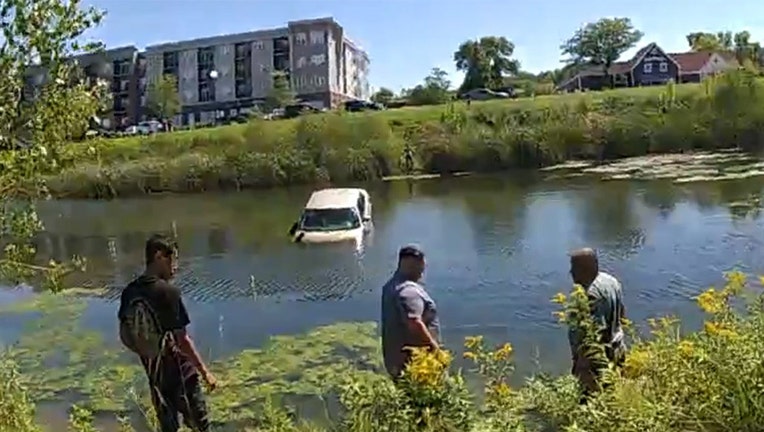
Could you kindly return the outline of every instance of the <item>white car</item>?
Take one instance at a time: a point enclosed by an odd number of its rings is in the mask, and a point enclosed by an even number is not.
[[[289,233],[295,242],[312,243],[321,243],[353,240],[360,244],[364,235],[372,229],[372,206],[368,192],[362,189],[354,188],[332,188],[315,191],[307,202],[300,218],[292,227]]]

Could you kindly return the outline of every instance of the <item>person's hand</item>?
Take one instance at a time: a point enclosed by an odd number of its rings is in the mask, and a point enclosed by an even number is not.
[[[212,391],[216,389],[218,383],[216,378],[215,377],[212,373],[208,371],[203,374],[203,378],[209,390]]]

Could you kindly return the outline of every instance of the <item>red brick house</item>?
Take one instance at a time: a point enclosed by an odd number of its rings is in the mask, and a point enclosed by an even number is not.
[[[585,68],[572,77],[562,83],[556,88],[560,91],[599,90],[609,87],[608,78],[612,79],[614,87],[632,87],[664,84],[671,80],[678,83],[693,82],[699,82],[703,77],[716,74],[725,70],[734,69],[740,67],[733,54],[717,52],[701,52],[667,53],[660,48],[656,43],[652,43],[639,50],[629,61],[616,62],[609,68],[610,76],[606,76],[602,66],[590,66]]]

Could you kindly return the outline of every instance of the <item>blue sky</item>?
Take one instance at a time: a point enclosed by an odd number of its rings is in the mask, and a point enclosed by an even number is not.
[[[136,45],[141,48],[157,43],[281,26],[291,20],[333,16],[345,29],[347,34],[369,52],[371,59],[371,83],[374,89],[383,86],[397,90],[417,85],[434,66],[446,70],[456,85],[463,77],[455,71],[451,55],[462,41],[488,35],[505,36],[516,45],[515,55],[524,69],[535,72],[560,67],[559,45],[583,24],[604,17],[630,17],[636,26],[645,33],[644,44],[654,41],[669,52],[687,50],[685,35],[691,31],[748,30],[755,40],[764,41],[764,0],[638,0],[633,2],[606,0],[548,0],[522,1],[500,0],[195,0],[84,0],[88,4],[107,10],[108,14],[103,24],[88,35],[111,46]]]

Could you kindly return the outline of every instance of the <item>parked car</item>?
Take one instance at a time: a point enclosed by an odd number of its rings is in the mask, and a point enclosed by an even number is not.
[[[494,91],[486,88],[480,88],[478,89],[474,89],[461,94],[460,97],[462,99],[477,100],[479,101],[483,100],[498,99],[505,99],[511,97],[509,93],[505,92]]]
[[[298,104],[289,105],[284,108],[284,112],[283,117],[288,119],[297,117],[301,115],[320,112],[320,110],[307,103],[296,103]]]
[[[373,102],[369,101],[359,100],[352,100],[344,103],[344,107],[346,111],[352,112],[356,112],[368,110],[383,110],[384,106],[378,103]]]

